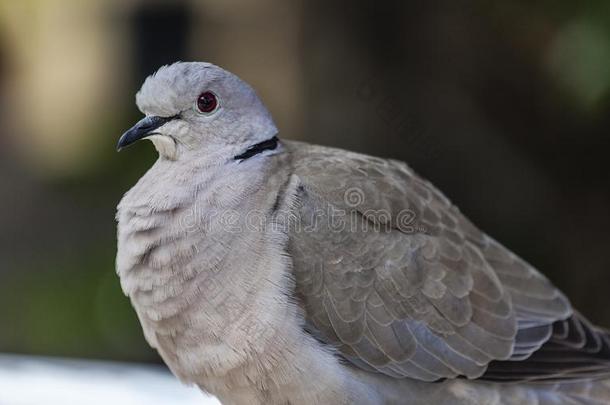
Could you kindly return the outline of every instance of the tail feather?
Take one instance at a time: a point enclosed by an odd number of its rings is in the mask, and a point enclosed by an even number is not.
[[[552,333],[547,341],[537,350],[528,357],[516,357],[503,361],[495,361],[490,363],[486,372],[481,378],[485,380],[500,382],[551,382],[586,381],[594,379],[610,379],[610,334],[607,330],[594,326],[579,314],[575,313],[572,317],[564,321],[554,322]]]

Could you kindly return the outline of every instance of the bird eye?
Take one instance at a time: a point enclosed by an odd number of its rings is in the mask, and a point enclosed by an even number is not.
[[[199,95],[197,102],[197,108],[199,112],[207,114],[211,113],[217,109],[218,105],[218,100],[216,95],[210,91],[206,91]]]

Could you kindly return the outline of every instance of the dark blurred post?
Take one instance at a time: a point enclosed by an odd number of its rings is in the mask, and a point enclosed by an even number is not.
[[[172,63],[176,61],[188,59],[187,47],[193,21],[191,17],[192,11],[188,1],[174,1],[172,2],[141,2],[133,10],[129,18],[134,45],[133,50],[134,61],[133,66],[133,76],[136,82],[135,86],[139,86],[144,78],[155,71],[159,66]]]

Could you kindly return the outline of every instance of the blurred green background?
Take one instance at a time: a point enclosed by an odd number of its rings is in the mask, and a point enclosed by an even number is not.
[[[134,104],[134,95],[144,78],[162,64],[180,60],[204,60],[223,66],[253,84],[275,117],[282,136],[404,160],[444,191],[479,226],[539,268],[570,296],[575,306],[597,323],[610,327],[610,169],[610,1],[478,1],[446,0],[337,2],[262,0],[184,1],[0,0],[0,309],[0,351],[158,362],[156,354],[145,344],[139,326],[114,272],[116,202],[157,157],[151,145],[141,144],[118,155],[114,148],[119,135],[141,117]]]

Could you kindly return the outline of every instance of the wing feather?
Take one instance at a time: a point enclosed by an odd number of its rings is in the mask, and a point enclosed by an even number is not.
[[[288,142],[286,147],[293,155],[294,172],[301,182],[296,212],[300,228],[291,230],[289,252],[292,256],[297,293],[304,309],[307,323],[321,339],[333,344],[345,358],[358,367],[397,378],[412,378],[429,381],[460,376],[489,378],[500,381],[537,378],[550,379],[565,374],[566,365],[557,363],[557,353],[567,353],[574,362],[571,375],[581,376],[610,370],[606,361],[593,361],[600,352],[610,352],[607,336],[596,331],[579,317],[574,317],[572,308],[563,294],[531,266],[475,227],[433,186],[416,175],[404,164],[339,150]]]

